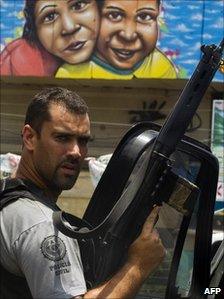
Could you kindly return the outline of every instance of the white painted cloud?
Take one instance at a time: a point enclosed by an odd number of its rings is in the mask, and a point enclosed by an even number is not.
[[[2,8],[6,8],[10,6],[11,4],[8,2],[4,0],[0,0],[0,7]]]
[[[203,39],[211,39],[214,37],[212,35],[208,33],[204,33],[203,35]]]
[[[218,18],[220,19],[217,19],[215,23],[214,23],[212,27],[218,29],[222,29],[223,31],[224,22],[222,18]]]
[[[192,44],[192,48],[194,52],[199,51],[197,50],[201,48],[201,43],[200,42],[196,42],[193,46]]]
[[[170,41],[170,44],[177,46],[183,47],[187,46],[187,44],[180,40],[176,38],[174,38],[174,39]]]
[[[217,14],[218,10],[214,9],[210,9],[212,10],[209,10],[209,14]]]
[[[202,14],[198,13],[193,15],[192,14],[191,20],[193,20],[194,22],[194,20],[198,21],[202,21],[203,17]]]
[[[0,30],[6,29],[7,27],[7,25],[6,27],[4,23],[0,23]]]
[[[193,4],[189,5],[188,4],[188,8],[191,10],[199,9],[198,8],[198,6],[196,5],[191,5]]]
[[[177,31],[182,32],[190,32],[193,31],[189,28],[186,28],[188,27],[184,24],[180,24],[176,27]]]
[[[171,2],[165,1],[167,2],[163,2],[163,5],[165,9],[169,9],[172,10],[170,9],[175,10],[180,8],[176,5],[172,4],[172,2]]]
[[[221,6],[223,8],[224,7],[223,0],[217,0],[216,4],[217,6]]]
[[[194,65],[198,63],[198,61],[194,59],[190,59],[188,60],[184,60],[184,64]]]
[[[189,40],[193,40],[194,38],[194,36],[192,35],[185,35],[185,39]]]
[[[169,13],[166,13],[165,16],[168,20],[177,20],[181,18],[177,15],[173,15]]]
[[[8,17],[17,17],[18,13],[17,11],[12,11],[14,12],[10,12],[7,16]]]
[[[193,23],[192,26],[192,28],[197,28],[201,27],[201,24],[195,23]]]

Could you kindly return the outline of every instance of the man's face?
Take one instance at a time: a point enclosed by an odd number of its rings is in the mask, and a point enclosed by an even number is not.
[[[102,18],[99,37],[97,44],[97,49],[99,57],[115,67],[123,69],[129,69],[148,55],[153,51],[156,45],[158,34],[157,18],[159,14],[159,9],[157,0],[121,0],[123,1],[115,0],[105,0],[102,10]]]
[[[33,152],[33,161],[35,169],[46,184],[52,191],[60,191],[72,188],[79,174],[82,163],[87,153],[87,145],[90,135],[90,124],[88,114],[81,115],[70,113],[63,106],[52,104],[49,111],[52,119],[43,123],[41,130],[40,136],[36,138],[36,140]]]
[[[87,60],[92,53],[95,44],[99,29],[99,17],[98,8],[95,0],[38,0],[35,6],[35,23],[38,37],[44,48],[54,55],[71,64],[76,64]]]

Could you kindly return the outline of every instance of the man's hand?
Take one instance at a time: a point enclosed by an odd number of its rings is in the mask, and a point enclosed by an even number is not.
[[[158,233],[154,228],[154,226],[158,218],[158,214],[160,209],[159,207],[155,207],[150,214],[146,220],[141,233],[137,239],[133,242],[129,249],[128,256],[128,262],[138,267],[142,275],[146,278],[162,261],[165,255],[165,249],[162,244],[161,240]]]
[[[144,281],[151,272],[160,264],[163,259],[165,254],[165,250],[159,237],[158,233],[155,231],[154,226],[158,216],[159,208],[155,207],[146,220],[141,233],[137,239],[133,242],[129,249],[128,254],[128,260],[120,270],[108,281],[104,283],[98,287],[87,292],[84,296],[85,299],[91,299],[95,298],[102,299],[127,299],[134,298]]]

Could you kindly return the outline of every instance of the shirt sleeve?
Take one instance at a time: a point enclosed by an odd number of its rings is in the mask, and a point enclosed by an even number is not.
[[[77,241],[73,239],[69,238],[58,232],[50,221],[44,221],[23,232],[13,244],[12,249],[17,258],[20,267],[25,276],[31,291],[33,298],[55,298],[69,298],[86,293],[86,288],[79,248]]]

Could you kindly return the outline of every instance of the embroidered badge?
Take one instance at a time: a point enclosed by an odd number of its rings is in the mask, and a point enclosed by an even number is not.
[[[55,261],[59,261],[63,259],[66,253],[66,247],[63,241],[58,237],[54,235],[46,238],[45,238],[41,244],[41,251],[44,256],[45,257],[50,260]]]

